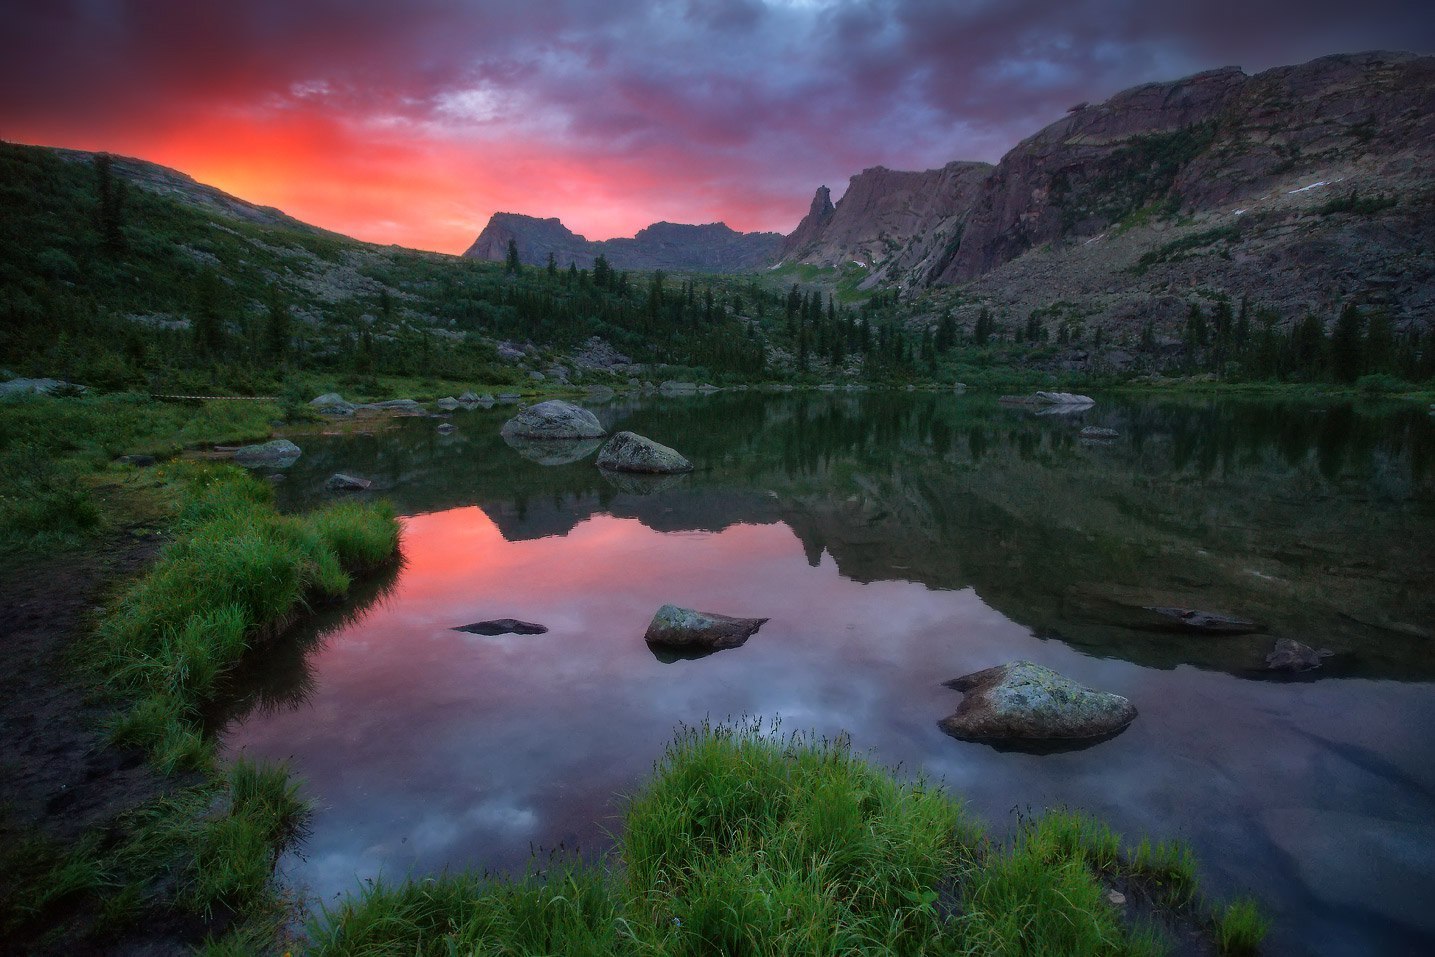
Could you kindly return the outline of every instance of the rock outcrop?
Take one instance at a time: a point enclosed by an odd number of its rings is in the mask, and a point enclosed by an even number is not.
[[[316,412],[326,415],[353,415],[357,407],[354,403],[346,401],[340,394],[331,392],[319,396],[310,401],[310,405]]]
[[[1262,626],[1255,622],[1220,613],[1201,610],[1175,607],[1152,607],[1147,610],[1157,615],[1157,626],[1176,630],[1215,635],[1235,635],[1246,634],[1262,630]]]
[[[240,447],[233,452],[234,461],[238,464],[247,467],[275,467],[282,468],[293,464],[302,454],[300,447],[287,439],[278,439],[267,442]]]
[[[547,400],[523,409],[502,427],[501,434],[505,437],[533,440],[573,440],[599,438],[607,433],[593,414],[587,410],[562,400]]]
[[[331,491],[363,491],[368,489],[373,485],[370,480],[344,473],[335,473],[326,481],[325,488]]]
[[[665,603],[655,614],[646,631],[645,639],[649,645],[680,651],[715,651],[740,646],[770,619],[764,618],[738,618],[712,613],[701,612]]]
[[[1324,649],[1317,649],[1292,639],[1282,639],[1276,641],[1271,652],[1265,656],[1266,670],[1291,673],[1305,672],[1319,668],[1324,658],[1331,656],[1331,651]]]
[[[668,270],[728,273],[755,270],[773,263],[784,237],[777,233],[740,233],[721,223],[694,225],[659,222],[641,230],[633,237],[593,242],[567,229],[557,218],[542,219],[515,213],[495,213],[464,257],[504,262],[510,240],[515,243],[521,263],[536,266],[546,265],[550,255],[561,269],[573,264],[588,269],[601,254],[615,270]]]
[[[784,243],[780,256],[786,261],[842,266],[852,263],[870,270],[860,285],[866,289],[884,283],[920,286],[946,266],[966,218],[992,169],[991,164],[957,161],[939,169],[920,171],[900,171],[874,166],[852,177],[845,195],[833,207],[826,186],[819,188],[809,213]]]
[[[939,723],[945,732],[965,740],[992,741],[1034,741],[1102,738],[1126,728],[1138,712],[1128,699],[1115,694],[1090,690],[1058,673],[1028,661],[1016,661],[954,679],[945,684],[966,694],[956,712]]]
[[[620,472],[656,474],[671,474],[691,471],[693,467],[689,460],[673,449],[647,438],[628,431],[619,431],[600,450],[596,463],[599,468]]]

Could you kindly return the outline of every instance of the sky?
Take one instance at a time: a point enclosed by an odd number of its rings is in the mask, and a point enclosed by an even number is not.
[[[735,229],[791,232],[822,183],[840,197],[850,176],[869,166],[926,169],[959,159],[993,160],[1080,101],[1099,101],[1126,87],[1225,65],[1254,70],[1365,48],[1435,52],[1435,5],[1426,0],[709,0],[407,0],[0,0],[0,139],[137,156],[175,168],[250,201],[279,207],[297,218],[366,240],[455,253],[464,250],[496,210],[555,217],[592,240],[628,235],[651,222],[726,222]]]

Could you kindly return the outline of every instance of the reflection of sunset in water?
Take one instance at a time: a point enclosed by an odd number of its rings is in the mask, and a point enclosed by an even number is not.
[[[1096,813],[1124,833],[1186,838],[1204,860],[1215,895],[1259,888],[1288,920],[1289,951],[1318,938],[1357,953],[1371,927],[1325,904],[1351,895],[1346,863],[1373,860],[1357,894],[1385,913],[1397,945],[1435,862],[1431,688],[1397,635],[1324,631],[1325,641],[1361,642],[1363,674],[1322,673],[1306,684],[1251,681],[1249,668],[1272,638],[1196,639],[1120,628],[1088,612],[1085,596],[1104,581],[1134,588],[1200,580],[1199,593],[1233,611],[1261,599],[1290,621],[1363,628],[1322,610],[1337,599],[1380,608],[1382,582],[1334,574],[1326,563],[1309,571],[1340,590],[1295,602],[1278,589],[1299,578],[1298,558],[1225,558],[1217,531],[1193,531],[1193,519],[1218,514],[1238,529],[1225,546],[1263,557],[1289,554],[1292,489],[1309,487],[1311,452],[1294,446],[1284,418],[1264,433],[1236,432],[1177,408],[1168,419],[1117,421],[1125,435],[1145,429],[1142,446],[1092,449],[1063,441],[1068,427],[926,398],[814,399],[715,398],[709,401],[601,406],[605,426],[687,437],[683,450],[709,466],[652,495],[616,491],[587,460],[550,467],[524,460],[496,436],[504,410],[455,417],[456,434],[436,438],[431,420],[411,420],[372,438],[311,438],[280,492],[294,508],[329,499],[322,482],[336,469],[373,477],[404,512],[404,566],[384,598],[327,636],[301,663],[275,656],[274,673],[255,688],[309,689],[302,701],[241,716],[225,734],[228,748],[292,762],[318,807],[309,839],[284,861],[287,872],[325,900],[368,876],[432,872],[444,867],[523,868],[534,848],[605,849],[624,796],[639,786],[678,723],[749,714],[829,735],[845,731],[879,762],[943,779],[1003,832],[1014,811],[1069,804]],[[1118,738],[1081,751],[1047,755],[1008,753],[947,738],[936,725],[961,700],[942,681],[1015,658],[1032,660],[1134,701],[1140,717]],[[1367,535],[1346,547],[1411,554],[1391,532],[1422,520],[1351,491],[1365,461],[1347,454],[1345,472],[1327,487],[1331,507],[1300,521],[1299,541],[1331,552],[1354,521]],[[641,639],[652,613],[664,602],[771,620],[743,646],[697,660],[660,662]],[[1257,434],[1236,465],[1191,481],[1204,443]],[[510,617],[547,625],[546,635],[482,637],[452,630],[479,620]],[[932,454],[917,430],[945,417],[964,439]],[[1396,610],[1409,617],[1423,599],[1413,591]],[[1430,481],[1411,472],[1412,502]],[[1248,567],[1271,569],[1278,582],[1247,575]]]

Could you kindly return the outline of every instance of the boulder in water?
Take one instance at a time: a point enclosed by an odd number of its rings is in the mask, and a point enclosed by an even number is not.
[[[688,609],[665,603],[655,614],[646,631],[645,640],[649,645],[687,651],[716,651],[740,646],[770,619],[764,618],[738,618]]]
[[[369,480],[343,473],[335,473],[326,481],[325,488],[331,491],[363,491],[369,489],[373,483]]]
[[[1265,658],[1266,670],[1296,673],[1313,670],[1320,667],[1323,659],[1332,655],[1331,651],[1323,649],[1315,649],[1303,643],[1290,639],[1283,638],[1276,641],[1272,650]]]
[[[1233,635],[1246,634],[1263,630],[1263,626],[1255,622],[1224,614],[1194,609],[1175,607],[1152,607],[1147,609],[1159,616],[1165,626],[1173,629],[1208,634]]]
[[[283,468],[293,464],[302,455],[302,449],[287,439],[277,439],[268,442],[240,447],[233,452],[235,463],[248,467],[262,467]]]
[[[506,437],[515,437],[536,440],[567,440],[597,438],[606,435],[605,431],[595,416],[587,410],[562,400],[555,399],[539,403],[522,410],[502,427],[501,434]]]
[[[614,435],[600,450],[596,463],[599,468],[613,471],[658,474],[671,474],[691,471],[693,466],[687,459],[673,449],[631,432],[621,431]]]
[[[485,636],[495,636],[507,634],[532,635],[542,634],[548,631],[547,627],[539,624],[509,618],[488,620],[454,628],[453,630]]]
[[[1088,426],[1080,430],[1080,437],[1084,439],[1093,440],[1109,440],[1117,438],[1120,434],[1117,430],[1109,428],[1092,426]]]
[[[460,401],[454,397],[446,396],[436,401],[435,406],[440,409],[446,411],[452,411],[460,407]]]
[[[1030,741],[1095,739],[1109,736],[1127,727],[1138,712],[1128,699],[1115,694],[1091,690],[1054,671],[1028,661],[1016,661],[947,681],[946,685],[967,694],[955,713],[939,722],[943,730],[959,739],[981,741]]]

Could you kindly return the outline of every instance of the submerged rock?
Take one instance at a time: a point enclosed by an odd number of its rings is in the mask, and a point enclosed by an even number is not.
[[[716,651],[740,646],[770,619],[764,618],[738,618],[712,613],[701,612],[665,603],[655,614],[646,631],[645,640],[649,645],[691,651]]]
[[[326,481],[325,488],[331,491],[361,491],[369,489],[373,483],[369,480],[343,473],[335,473]]]
[[[452,630],[486,636],[496,636],[506,634],[533,635],[542,634],[548,631],[547,627],[543,625],[509,618],[482,621],[454,628]]]
[[[1038,391],[1028,396],[1006,395],[999,397],[1000,403],[1011,404],[1041,406],[1061,406],[1088,407],[1095,404],[1095,400],[1085,395],[1061,392]]]
[[[598,438],[607,434],[595,416],[587,410],[562,400],[555,399],[542,402],[522,410],[501,428],[501,435],[544,441]]]
[[[503,440],[506,444],[524,458],[541,465],[553,466],[570,464],[587,457],[599,448],[602,443],[602,438],[580,439],[560,439],[536,440],[510,435],[502,435]]]
[[[686,458],[671,448],[629,431],[621,431],[614,435],[601,449],[596,462],[599,468],[621,472],[668,474],[692,471],[693,466]]]
[[[437,426],[437,432],[441,434],[450,434],[456,431],[456,426],[449,422],[445,422]]]
[[[1219,613],[1178,607],[1151,607],[1146,610],[1154,613],[1172,628],[1208,634],[1239,635],[1263,630],[1263,626],[1254,622]]]
[[[65,381],[48,378],[17,378],[0,383],[0,396],[11,396],[31,394],[45,395],[88,392],[88,387]]]
[[[1088,689],[1058,673],[1028,661],[1016,661],[954,679],[945,685],[967,694],[955,713],[939,722],[943,730],[958,738],[978,741],[1088,739],[1105,737],[1124,729],[1137,715],[1135,707],[1124,696]]]
[[[1277,639],[1271,652],[1266,655],[1265,660],[1267,671],[1302,672],[1316,669],[1320,667],[1323,659],[1332,655],[1331,651],[1324,649],[1315,649],[1303,643],[1290,639]]]
[[[697,384],[692,382],[669,380],[665,380],[658,387],[660,391],[670,393],[695,393],[698,389]]]
[[[331,392],[318,396],[309,403],[319,414],[332,415],[352,415],[357,408],[355,404],[347,401],[339,394]]]
[[[293,464],[302,454],[302,450],[291,441],[284,439],[277,439],[268,442],[240,447],[234,451],[233,456],[236,463],[248,467],[273,467],[282,468]]]
[[[1117,438],[1120,434],[1117,430],[1108,428],[1092,426],[1087,426],[1080,431],[1080,437],[1084,439],[1105,440]]]

